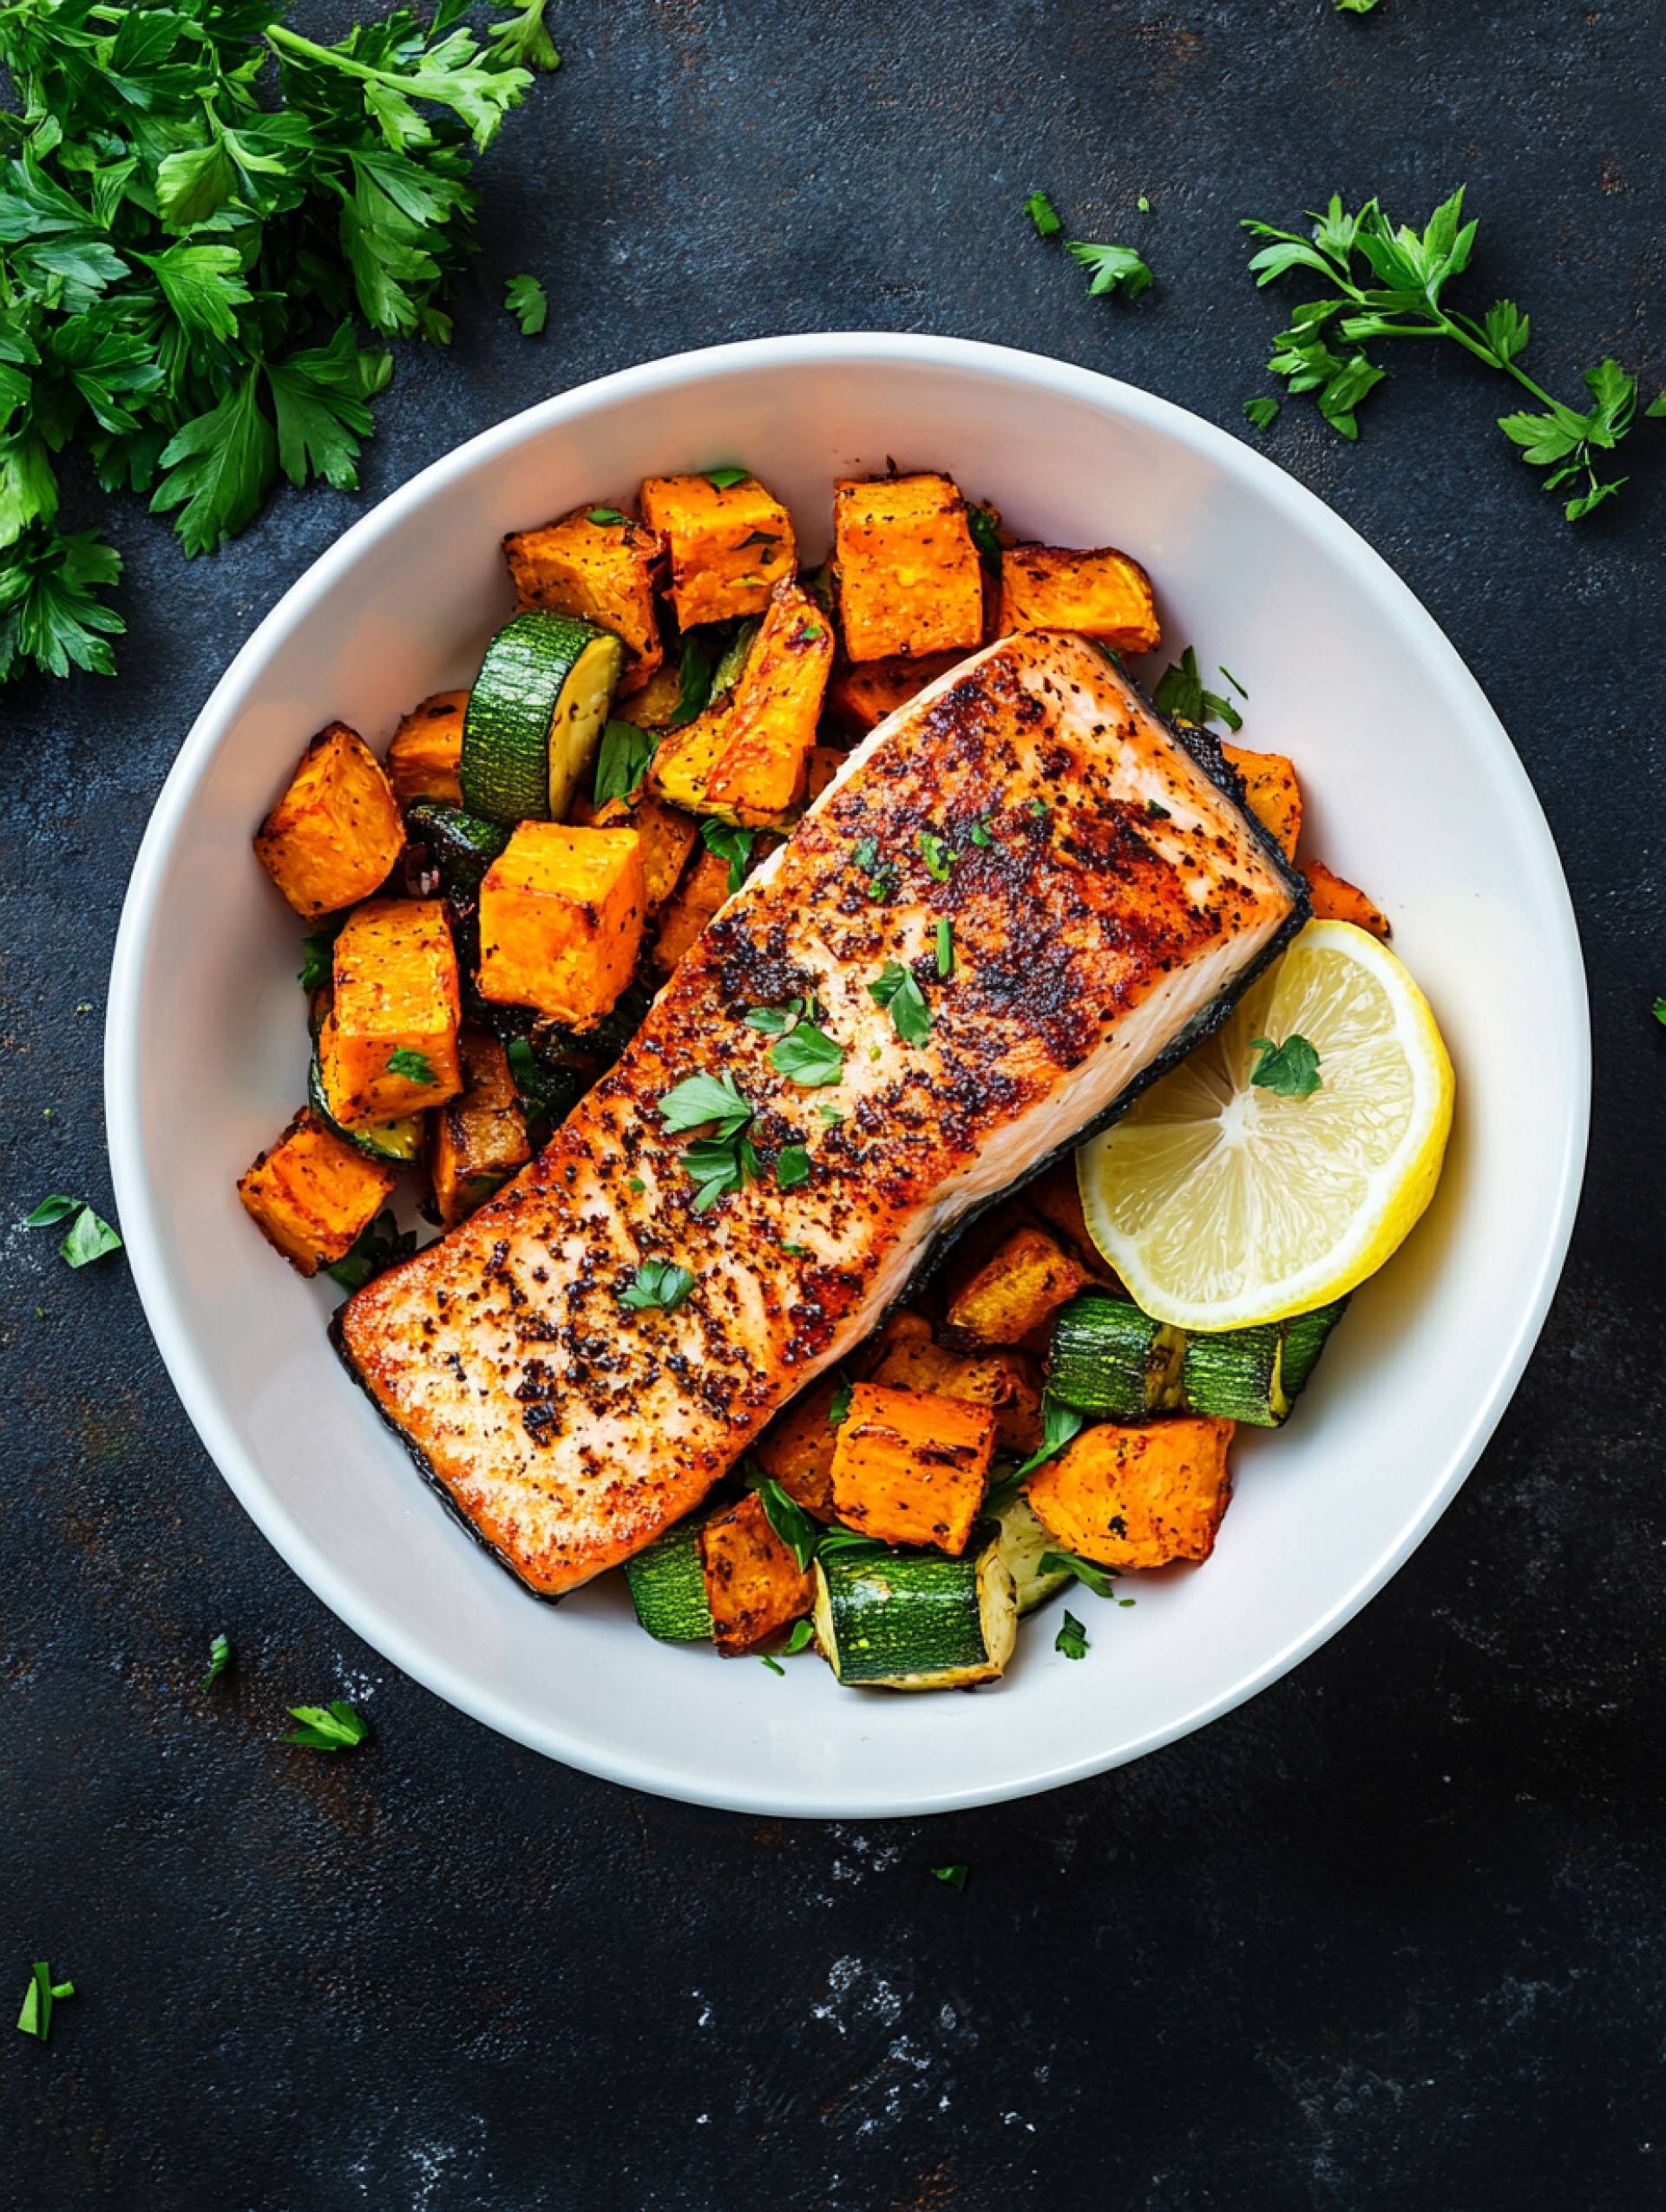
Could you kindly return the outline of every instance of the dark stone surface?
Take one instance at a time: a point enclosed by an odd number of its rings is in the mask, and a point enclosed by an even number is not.
[[[1505,393],[1465,360],[1406,348],[1355,450],[1288,408],[1269,449],[1387,555],[1453,636],[1512,728],[1561,841],[1586,937],[1597,1051],[1591,1170],[1571,1263],[1537,1359],[1485,1462],[1417,1558],[1359,1620],[1289,1681],[1193,1740],[1068,1794],[930,1822],[795,1827],[678,1808],[563,1771],[496,1739],[400,1678],[344,1632],[266,1548],[217,1478],[174,1400],[120,1261],[71,1276],[46,1237],[5,1232],[0,1999],[42,1950],[80,1984],[49,2045],[0,2044],[0,2200],[16,2206],[463,2212],[779,2206],[785,2212],[1066,2203],[1161,2209],[1642,2207],[1663,2201],[1666,1852],[1662,1756],[1662,1106],[1666,1087],[1660,858],[1666,765],[1659,733],[1663,425],[1636,436],[1623,500],[1571,532],[1491,426]],[[1514,292],[1533,312],[1537,372],[1564,391],[1605,351],[1663,382],[1659,7],[1390,0],[1361,21],[1313,0],[797,8],[664,1],[554,11],[567,66],[508,128],[487,168],[486,246],[447,357],[403,357],[358,499],[292,496],[218,559],[185,565],[166,530],[121,511],[130,625],[121,676],[6,692],[3,1220],[55,1188],[107,1198],[98,1087],[102,987],[127,867],[175,745],[248,628],[357,511],[459,439],[548,391],[640,358],[745,333],[872,325],[953,331],[1059,353],[1144,384],[1236,430],[1278,314],[1243,279],[1240,214],[1286,219],[1332,187],[1420,213],[1461,179],[1484,222],[1473,292]],[[1093,300],[1017,213],[1045,182],[1080,233],[1139,241],[1162,287],[1132,309]],[[340,1692],[365,1703],[377,1741],[338,1761],[274,1744],[279,1705]],[[548,279],[554,328],[528,345],[497,307],[507,272]],[[234,1636],[239,1670],[207,1703],[193,1686],[217,1628]],[[927,1871],[950,1858],[974,1867],[960,1895]]]

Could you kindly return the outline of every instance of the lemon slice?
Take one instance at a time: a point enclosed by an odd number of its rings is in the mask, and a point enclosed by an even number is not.
[[[1077,1154],[1079,1192],[1090,1234],[1141,1308],[1161,1323],[1205,1332],[1260,1324],[1313,1309],[1349,1291],[1387,1260],[1426,1209],[1439,1178],[1453,1116],[1453,1069],[1427,1000],[1400,961],[1372,935],[1348,922],[1314,921],[1249,991],[1223,1026],[1141,1097],[1124,1118]],[[1259,1038],[1282,1044],[1297,1034],[1317,1050],[1321,1087],[1303,1097],[1252,1084]]]

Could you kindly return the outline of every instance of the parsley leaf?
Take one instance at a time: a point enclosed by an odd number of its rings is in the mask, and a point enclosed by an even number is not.
[[[854,1385],[848,1377],[841,1375],[828,1410],[828,1423],[830,1428],[836,1428],[841,1426],[848,1416],[852,1401]]]
[[[994,516],[988,509],[969,502],[966,511],[969,533],[977,549],[982,567],[991,575],[1000,577],[1003,550]]]
[[[415,1231],[400,1231],[392,1211],[384,1211],[365,1229],[341,1260],[327,1266],[324,1271],[346,1291],[352,1292],[416,1250]]]
[[[1243,717],[1227,699],[1206,689],[1202,683],[1194,647],[1188,646],[1183,652],[1180,664],[1170,664],[1152,692],[1153,704],[1164,717],[1204,729],[1210,720],[1220,720],[1235,733],[1243,728]]]
[[[840,1045],[816,1023],[803,1020],[790,1033],[779,1038],[769,1051],[771,1063],[779,1073],[803,1087],[818,1087],[837,1083],[843,1074],[844,1053]]]
[[[777,1187],[784,1190],[797,1187],[809,1179],[811,1171],[811,1164],[808,1150],[800,1144],[784,1147],[777,1156],[775,1171]]]
[[[291,1716],[302,1724],[281,1740],[317,1750],[331,1753],[359,1746],[370,1735],[369,1726],[346,1702],[332,1701],[328,1707],[308,1707],[287,1709]]]
[[[55,1983],[46,1961],[35,1961],[16,2025],[19,2031],[43,2043],[49,2039],[54,2002],[75,1996],[75,1984],[69,1980]]]
[[[1023,212],[1030,218],[1038,236],[1045,239],[1057,234],[1064,227],[1049,195],[1045,191],[1038,190],[1028,194],[1023,203]]]
[[[727,489],[748,480],[751,472],[743,467],[725,466],[700,472],[715,489],[720,491]]]
[[[629,518],[620,510],[611,507],[599,506],[587,509],[586,519],[593,524],[600,527],[613,527],[626,524]]]
[[[69,1266],[76,1270],[123,1247],[121,1236],[83,1200],[56,1194],[42,1201],[24,1219],[24,1227],[49,1226],[69,1218],[69,1228],[59,1245],[60,1255]]]
[[[1652,1009],[1656,1021],[1666,1027],[1666,996],[1658,996],[1654,1001]]]
[[[1010,1480],[1017,1483],[1057,1454],[1076,1436],[1086,1424],[1086,1414],[1045,1395],[1042,1401],[1043,1441],[1035,1452],[1013,1470]]]
[[[115,660],[108,638],[125,632],[125,620],[95,597],[95,587],[116,583],[121,573],[121,557],[89,532],[60,536],[30,516],[49,518],[57,505],[55,489],[49,505],[43,503],[43,487],[21,481],[35,466],[25,446],[9,454],[0,448],[0,682],[7,679],[30,661],[52,676],[65,676],[72,665],[98,674],[114,674]],[[42,454],[37,466],[49,480],[50,469]]]
[[[1280,403],[1276,398],[1269,397],[1259,397],[1243,403],[1243,411],[1255,428],[1264,430],[1269,428],[1280,412]]]
[[[649,1261],[638,1265],[628,1284],[618,1294],[620,1304],[635,1310],[674,1310],[686,1300],[695,1284],[693,1273],[675,1263]]]
[[[541,334],[547,325],[548,302],[543,286],[535,275],[519,274],[507,279],[505,305],[508,310],[518,320],[523,336],[530,338]]]
[[[937,1881],[957,1890],[964,1890],[969,1874],[969,1866],[963,1862],[955,1862],[933,1867],[930,1871]]]
[[[232,1649],[228,1638],[221,1633],[215,1635],[212,1641],[208,1668],[200,1685],[200,1691],[205,1695],[232,1662]]]
[[[1102,1598],[1114,1598],[1114,1584],[1118,1578],[1114,1572],[1076,1555],[1049,1550],[1042,1554],[1037,1564],[1037,1573],[1068,1572]]]
[[[53,1225],[68,1216],[79,1211],[85,1202],[75,1198],[55,1193],[42,1200],[24,1218],[22,1225],[28,1227]]]
[[[1055,1641],[1054,1649],[1070,1660],[1079,1661],[1086,1657],[1090,1647],[1089,1641],[1083,1625],[1073,1614],[1066,1610]]]
[[[728,892],[731,896],[742,888],[755,844],[755,831],[708,817],[701,824],[701,839],[705,848],[728,864]]]
[[[413,1048],[400,1047],[391,1053],[387,1063],[387,1073],[424,1086],[434,1086],[438,1080],[429,1056]]]
[[[749,1488],[758,1493],[771,1526],[777,1537],[792,1551],[801,1573],[808,1571],[815,1557],[819,1534],[819,1526],[790,1498],[777,1480],[751,1465],[744,1471],[743,1478]]]
[[[1332,0],[1336,11],[1363,15],[1371,12],[1378,3],[1378,0]]]
[[[1066,252],[1092,272],[1088,289],[1091,297],[1115,293],[1130,301],[1155,284],[1154,275],[1139,253],[1128,246],[1074,240],[1067,242]]]
[[[1298,1033],[1293,1033],[1281,1044],[1275,1044],[1269,1038],[1259,1037],[1250,1040],[1258,1055],[1251,1073],[1251,1084],[1286,1098],[1305,1098],[1322,1087],[1319,1054],[1310,1042]]]
[[[972,824],[969,832],[969,841],[973,845],[981,849],[987,849],[994,843],[994,838],[985,822],[981,819]]]
[[[946,980],[954,973],[955,958],[953,942],[952,923],[948,916],[939,917],[936,926],[935,947],[936,971],[939,978]]]
[[[958,854],[948,848],[941,837],[928,830],[922,830],[917,836],[917,843],[928,873],[934,881],[947,881]]]
[[[661,1096],[657,1106],[668,1131],[675,1134],[714,1122],[716,1136],[725,1139],[738,1134],[751,1121],[753,1108],[737,1087],[733,1075],[726,1069],[719,1078],[699,1073],[687,1078]]]
[[[878,1005],[889,1010],[895,1034],[904,1043],[919,1046],[928,1041],[932,1024],[930,1010],[912,969],[894,960],[887,962],[879,977],[869,984],[869,993]]]
[[[623,719],[609,719],[606,724],[597,754],[593,786],[594,799],[598,806],[613,799],[627,799],[640,787],[657,749],[658,736]]]

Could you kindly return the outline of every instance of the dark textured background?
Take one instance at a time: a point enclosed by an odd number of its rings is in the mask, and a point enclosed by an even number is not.
[[[1591,1170],[1571,1260],[1538,1355],[1490,1452],[1440,1527],[1370,1610],[1292,1677],[1197,1738],[1067,1794],[924,1823],[780,1825],[677,1808],[566,1772],[494,1737],[399,1677],[338,1627],[253,1533],[185,1424],[119,1260],[72,1276],[47,1237],[5,1231],[0,1602],[0,2000],[42,1951],[81,1985],[44,2050],[0,2026],[0,2201],[10,2206],[319,2212],[886,2212],[902,2207],[1348,2208],[1650,2207],[1663,2200],[1663,1381],[1661,935],[1663,424],[1638,431],[1623,498],[1571,531],[1492,425],[1505,391],[1449,349],[1403,349],[1356,450],[1288,406],[1269,448],[1397,564],[1478,673],[1522,750],[1562,846],[1584,930],[1597,1050]],[[1658,388],[1663,359],[1663,10],[1643,0],[1387,0],[1362,21],[1314,0],[997,5],[553,3],[565,67],[508,125],[486,166],[486,246],[447,356],[403,352],[359,498],[292,495],[218,559],[185,565],[167,530],[119,511],[130,626],[119,676],[4,692],[4,1221],[57,1188],[108,1198],[98,1080],[103,984],[127,869],[173,752],[234,647],[348,520],[454,443],[548,392],[641,358],[744,334],[869,325],[948,331],[1032,347],[1116,372],[1239,431],[1279,310],[1244,280],[1239,215],[1288,220],[1331,187],[1420,214],[1460,180],[1484,223],[1470,296],[1513,292],[1535,318],[1534,368],[1559,391],[1610,350]],[[1161,287],[1132,308],[1096,300],[1018,214],[1034,185],[1050,186],[1075,233],[1138,242]],[[341,1693],[375,1719],[374,1745],[333,1761],[274,1743],[280,1707]],[[498,307],[506,273],[547,278],[552,331],[527,344]],[[206,1702],[193,1686],[222,1626],[239,1670]],[[959,1895],[928,1873],[950,1858],[974,1868]]]

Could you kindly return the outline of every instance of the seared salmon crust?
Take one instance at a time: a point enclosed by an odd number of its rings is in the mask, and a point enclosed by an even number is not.
[[[699,1502],[783,1403],[867,1335],[948,1231],[1118,1109],[1216,1021],[1306,916],[1305,888],[1251,816],[1211,740],[1169,728],[1099,650],[1072,633],[1042,631],[1000,640],[954,668],[871,732],[788,840],[721,909],[666,983],[633,1045],[517,1178],[450,1234],[360,1290],[331,1325],[342,1356],[456,1512],[532,1591],[555,1597],[630,1555]],[[683,1156],[692,1139],[666,1131],[658,1102],[692,1075],[730,1078],[750,1107],[757,1177],[701,1211]],[[744,1017],[796,1000],[808,1003],[844,1056],[838,1082],[809,1088],[777,1070],[773,1038]],[[670,1310],[621,1303],[640,1264],[653,1260],[688,1269],[692,1290]],[[922,1041],[904,1042],[902,1027],[916,991],[930,1015]]]

